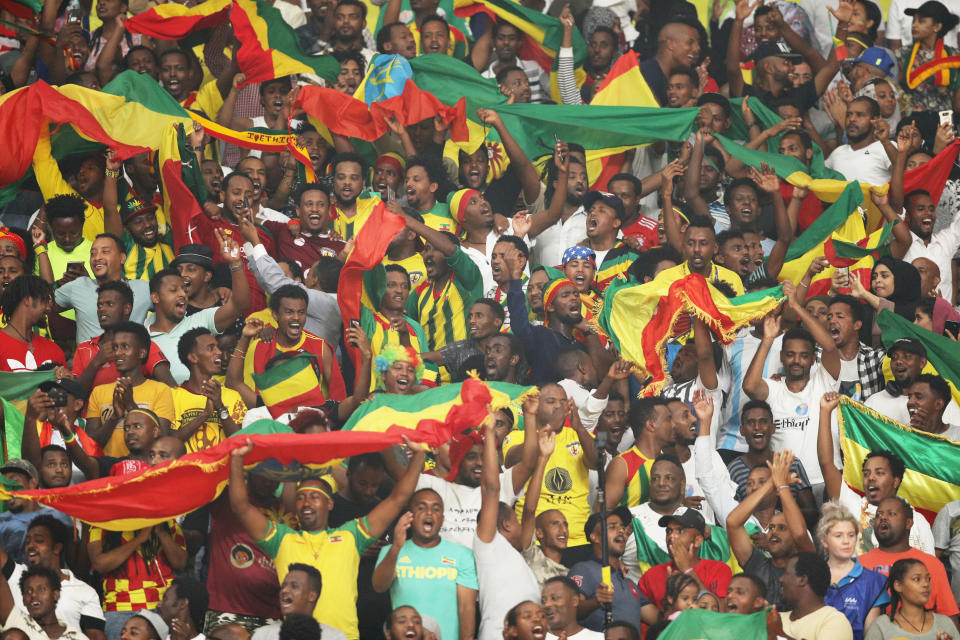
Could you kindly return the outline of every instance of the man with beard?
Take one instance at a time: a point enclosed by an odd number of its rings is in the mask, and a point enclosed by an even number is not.
[[[440,184],[444,179],[443,170],[437,161],[427,156],[414,156],[407,159],[404,186],[407,204],[421,215],[426,225],[434,230],[451,232],[455,231],[455,224],[451,217],[450,209],[446,202],[438,200],[437,195]]]
[[[907,391],[923,370],[927,363],[927,352],[925,347],[919,340],[912,338],[901,338],[894,342],[886,354],[889,358],[892,376],[883,389],[873,394],[866,401],[864,405],[901,424],[910,424],[911,417],[908,408],[908,395]],[[960,424],[960,411],[951,397],[944,414],[944,420],[949,424]]]
[[[754,270],[754,266],[750,259],[744,240],[744,235],[740,230],[728,229],[717,234],[716,239],[718,250],[713,262],[735,272],[745,283],[750,273]]]
[[[254,448],[249,439],[245,446],[233,450],[231,457],[229,491],[231,505],[247,532],[277,562],[279,579],[285,578],[291,561],[307,560],[325,574],[324,588],[313,614],[318,620],[341,630],[352,640],[359,639],[355,604],[357,597],[357,575],[360,556],[387,528],[398,516],[413,493],[425,459],[425,448],[404,438],[405,443],[412,453],[407,469],[397,482],[392,492],[363,518],[354,520],[338,528],[328,528],[328,514],[333,505],[330,487],[326,480],[317,478],[302,480],[297,491],[296,504],[300,531],[295,530],[284,524],[271,522],[263,513],[249,502],[244,479],[244,456]]]
[[[14,498],[7,501],[6,511],[0,514],[0,548],[7,549],[15,562],[26,562],[27,558],[23,547],[29,524],[37,515],[46,514],[55,517],[68,526],[72,523],[70,518],[63,513],[25,498]],[[39,485],[39,475],[32,463],[20,458],[10,458],[0,468],[0,472],[4,479],[18,485],[26,490],[36,490]]]
[[[333,190],[335,206],[334,231],[346,242],[354,238],[380,200],[376,195],[369,198],[358,199],[363,190],[366,168],[364,160],[358,155],[351,153],[338,153],[332,164]]]
[[[443,521],[444,506],[441,496],[428,487],[415,492],[410,501],[407,513],[401,516],[395,527],[392,545],[381,550],[372,579],[373,588],[380,593],[389,590],[393,606],[407,605],[416,607],[418,611],[437,620],[444,637],[471,640],[475,637],[475,606],[477,591],[476,568],[472,552],[469,548],[441,539],[440,531]]]
[[[946,227],[934,234],[934,226],[936,222],[936,204],[927,191],[920,189],[911,192],[904,197],[905,219],[909,227],[912,242],[903,258],[908,263],[920,258],[927,258],[940,268],[940,281],[939,290],[943,292],[947,301],[952,303],[956,296],[955,286],[953,281],[951,259],[960,247],[960,223],[955,219]]]
[[[505,314],[503,330],[510,331],[509,312],[507,305],[507,293],[511,279],[511,275],[506,265],[505,258],[507,252],[516,249],[523,264],[521,282],[521,286],[525,291],[528,281],[527,274],[529,263],[529,248],[526,242],[516,235],[502,235],[497,238],[489,255],[489,271],[492,278],[492,285],[486,289],[488,297],[500,304]],[[475,256],[476,252],[471,251],[470,256]],[[478,267],[483,269],[478,262]]]
[[[330,188],[326,185],[315,183],[301,185],[294,196],[296,218],[282,222],[270,220],[263,222],[262,226],[274,236],[278,256],[282,256],[293,259],[303,269],[308,269],[322,256],[337,257],[345,247],[343,242],[332,238],[329,232],[330,210]]]
[[[284,620],[297,615],[312,617],[323,589],[324,584],[320,571],[314,566],[302,563],[291,563],[280,586],[279,594],[280,612]],[[281,622],[273,622],[257,629],[252,635],[250,640],[279,640],[281,631]],[[345,640],[346,636],[341,630],[319,622],[322,640]]]
[[[166,224],[162,234],[157,219],[157,207],[135,197],[125,200],[120,206],[119,217],[123,225],[124,250],[127,256],[124,267],[126,277],[132,280],[138,279],[148,281],[156,272],[165,268],[174,258],[172,228]],[[109,202],[105,202],[105,215],[109,223],[112,214],[106,212],[117,210]],[[109,185],[106,190],[111,190]]]
[[[794,450],[803,464],[815,493],[819,492],[824,481],[817,455],[817,424],[813,419],[813,411],[825,393],[837,391],[839,387],[840,361],[839,351],[831,335],[799,304],[795,291],[789,286],[788,305],[806,329],[795,327],[784,333],[780,358],[784,373],[783,379],[764,378],[762,374],[766,358],[775,338],[780,334],[781,318],[769,314],[763,320],[763,338],[743,379],[743,391],[753,400],[764,400],[771,406],[776,430],[772,438],[774,451]],[[822,350],[819,365],[815,368],[816,360],[815,347],[819,344]]]
[[[467,316],[468,338],[447,344],[436,351],[423,354],[423,359],[444,368],[443,373],[455,381],[462,380],[469,376],[469,371],[478,369],[483,360],[487,342],[491,338],[502,334],[504,318],[503,309],[496,301],[488,298],[480,298],[471,306]]]
[[[942,562],[933,555],[922,551],[910,543],[910,533],[916,521],[924,516],[916,516],[913,509],[903,498],[896,496],[889,496],[878,503],[873,522],[873,528],[877,541],[877,547],[858,556],[858,560],[865,568],[877,571],[884,575],[889,575],[890,568],[898,560],[909,558],[921,561],[930,573],[930,598],[926,605],[926,609],[952,618],[956,626],[960,611],[951,591],[949,581]]]
[[[333,507],[330,512],[329,519],[330,525],[336,527],[356,518],[364,516],[379,502],[378,492],[385,478],[385,467],[381,454],[371,453],[349,457],[346,473],[347,481],[341,489],[333,495]]]
[[[0,566],[4,567],[3,573],[9,585],[15,606],[30,614],[29,608],[24,604],[20,586],[21,577],[32,567],[44,567],[57,573],[61,580],[60,597],[56,604],[57,617],[83,632],[90,640],[104,640],[104,619],[99,597],[93,588],[78,578],[60,561],[71,542],[70,527],[50,515],[42,514],[36,516],[30,521],[24,541],[26,564],[11,561],[6,552],[0,549]]]
[[[568,576],[579,588],[580,600],[577,606],[577,617],[580,624],[593,631],[602,632],[604,624],[603,604],[612,603],[613,619],[629,621],[638,628],[643,624],[653,624],[659,619],[659,611],[639,591],[635,582],[627,575],[622,561],[632,522],[631,512],[625,507],[618,507],[606,514],[606,530],[602,529],[604,520],[600,513],[592,513],[584,526],[584,534],[590,542],[593,556],[572,566]],[[602,535],[607,537],[608,563],[610,567],[610,586],[602,580],[602,568],[601,553]]]
[[[711,282],[724,282],[730,285],[737,295],[743,295],[744,289],[743,282],[737,273],[714,263],[713,258],[717,251],[716,235],[712,218],[702,215],[691,215],[686,229],[681,233],[679,229],[679,217],[676,213],[668,211],[664,217],[664,222],[668,238],[677,238],[677,242],[670,241],[682,255],[684,260],[681,264],[661,271],[655,278],[670,282],[696,272]]]
[[[335,51],[358,51],[363,57],[368,66],[376,52],[371,49],[374,44],[373,37],[365,28],[367,12],[367,6],[358,0],[340,0],[333,11],[333,29],[330,50]]]
[[[251,210],[252,220],[256,223],[262,223],[269,220],[285,224],[291,220],[280,212],[266,206],[268,197],[266,189],[267,183],[267,169],[265,163],[259,157],[247,156],[236,166],[236,171],[248,177],[253,184],[252,195],[249,199],[249,205]]]
[[[250,312],[261,311],[266,305],[266,295],[257,282],[255,276],[247,268],[242,250],[243,238],[239,228],[239,221],[243,218],[249,218],[253,223],[253,210],[254,190],[253,181],[242,173],[236,171],[225,177],[220,198],[223,206],[217,219],[212,219],[207,215],[195,216],[191,225],[188,229],[188,236],[191,242],[204,245],[211,248],[220,246],[221,236],[235,244],[237,255],[224,256],[222,252],[214,252],[213,259],[215,264],[226,263],[232,265],[236,263],[247,283],[244,290]],[[274,243],[268,232],[258,228],[257,231],[261,242],[272,255],[275,251]],[[237,293],[235,283],[231,288]]]
[[[534,235],[537,240],[533,253],[533,263],[553,266],[561,263],[562,255],[567,248],[576,245],[584,239],[587,214],[583,206],[584,197],[588,190],[589,183],[585,163],[568,151],[558,156],[558,163],[551,166],[547,190],[544,197],[552,203],[558,198],[562,197],[563,204],[559,219],[551,225]]]
[[[523,346],[519,339],[513,334],[494,335],[487,339],[484,353],[483,372],[483,379],[490,381],[505,382],[513,384],[522,384],[524,377],[525,363]]]
[[[118,280],[103,283],[97,290],[97,316],[103,333],[77,345],[73,360],[72,372],[77,377],[75,381],[87,391],[98,385],[114,382],[119,376],[113,360],[113,334],[116,327],[130,319],[134,298],[128,282]],[[171,386],[175,386],[170,370],[170,364],[158,346],[151,341],[149,354],[142,370],[144,376],[157,380]]]
[[[825,166],[843,173],[848,180],[857,180],[861,183],[878,186],[885,184],[890,181],[892,165],[897,156],[897,146],[889,139],[890,129],[888,122],[879,117],[879,107],[876,101],[871,98],[863,96],[855,99],[848,105],[845,126],[848,143],[837,147],[826,160]]]
[[[543,293],[546,287],[551,282],[551,277],[546,268],[542,265],[537,265],[533,270],[527,282],[526,293],[526,303],[529,310],[529,316],[531,325],[536,326],[541,326],[545,323],[546,316],[543,301]]]
[[[737,561],[745,571],[757,576],[765,586],[765,597],[768,603],[778,607],[783,606],[781,578],[791,557],[801,550],[813,550],[812,542],[809,538],[803,518],[789,490],[791,479],[790,467],[793,457],[788,451],[775,454],[773,462],[768,464],[770,471],[764,473],[764,482],[752,490],[746,497],[726,518],[726,528],[731,550]],[[755,526],[747,527],[758,509],[764,508],[774,510],[778,495],[782,506],[782,512],[773,514],[766,532]]]
[[[813,640],[853,640],[854,635],[850,624],[845,615],[833,607],[823,603],[831,582],[830,568],[823,556],[812,552],[801,552],[788,560],[784,573],[780,578],[783,602],[788,611],[780,612],[778,617],[775,612],[768,621],[768,633],[789,638],[803,638]]]
[[[562,632],[565,638],[573,640],[603,640],[603,633],[584,628],[577,621],[577,608],[580,598],[579,586],[573,580],[564,576],[557,576],[547,579],[541,590],[541,600],[549,631],[546,636],[547,640],[556,640]]]
[[[832,499],[836,499],[860,520],[861,535],[858,542],[858,552],[863,553],[877,546],[877,533],[872,527],[871,520],[884,499],[897,495],[906,470],[904,461],[895,453],[883,450],[872,451],[867,454],[862,465],[862,477],[863,497],[853,491],[842,479],[842,469],[837,467],[833,446],[833,435],[829,425],[831,415],[839,403],[839,394],[829,393],[824,395],[820,403],[820,431],[818,439],[818,449],[821,467],[825,481],[827,494]],[[909,544],[927,553],[934,554],[935,546],[932,530],[926,518],[917,518],[909,531]],[[941,405],[942,401],[938,399],[933,407]],[[919,384],[915,381],[910,389]],[[930,383],[922,383],[924,387]]]

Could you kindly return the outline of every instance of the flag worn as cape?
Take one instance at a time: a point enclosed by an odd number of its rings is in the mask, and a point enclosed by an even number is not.
[[[207,0],[192,7],[173,2],[158,5],[125,21],[125,29],[131,33],[139,33],[154,38],[166,40],[178,40],[196,31],[217,25],[228,19],[232,0]]]
[[[195,154],[188,144],[182,123],[167,126],[157,157],[157,164],[159,168],[164,210],[171,224],[175,249],[189,243],[190,228],[193,218],[203,214],[201,204],[207,197],[200,167]]]
[[[709,537],[705,538],[698,553],[701,558],[719,561],[728,565],[734,575],[742,570],[730,548],[729,539],[725,530],[718,526],[707,524]],[[671,562],[671,558],[668,552],[646,534],[645,530],[639,519],[634,518],[632,524],[633,532],[637,547],[637,558],[640,569],[644,573],[654,566]],[[645,473],[642,469],[639,473]]]
[[[960,445],[941,436],[927,433],[896,422],[869,408],[842,395],[837,415],[840,431],[840,446],[844,457],[843,480],[854,491],[863,496],[861,465],[869,451],[887,450],[896,454],[905,462],[906,471],[897,493],[932,523],[940,509],[949,502],[960,499]]]
[[[728,299],[698,274],[691,274],[676,280],[656,279],[642,285],[634,281],[616,280],[611,282],[595,312],[594,325],[605,335],[609,337],[626,360],[636,363],[652,380],[643,391],[644,395],[656,393],[663,387],[666,378],[665,343],[673,335],[675,327],[682,314],[693,314],[702,319],[722,342],[727,343],[735,336],[737,329],[777,308],[785,297],[780,286]]]
[[[885,309],[877,313],[876,322],[882,331],[881,338],[885,347],[888,351],[896,340],[903,338],[911,338],[920,341],[926,349],[928,363],[922,372],[938,374],[947,381],[950,386],[952,396],[955,402],[960,402],[960,353],[958,353],[957,342],[916,325],[892,311]]]
[[[236,54],[238,64],[246,76],[245,84],[264,81],[301,73],[314,74],[331,83],[336,81],[340,66],[332,55],[309,55],[302,50],[297,34],[282,18],[280,11],[263,0],[234,0],[230,16],[236,36],[241,45]]]
[[[696,608],[684,611],[668,625],[659,638],[665,640],[767,640],[766,609],[747,615],[720,613],[709,610]]]
[[[417,87],[412,80],[408,79],[401,94],[369,104],[333,89],[310,86],[303,87],[298,94],[294,107],[301,107],[335,133],[373,142],[389,130],[385,119],[395,116],[405,127],[439,115],[450,127],[451,138],[455,140],[466,140],[468,136],[465,120],[465,101],[462,97],[453,107],[444,105],[433,95]]]
[[[301,353],[261,373],[252,373],[256,389],[270,413],[275,418],[301,407],[321,407],[326,399],[321,389],[321,382],[323,375],[316,357],[309,354]]]
[[[229,475],[230,451],[245,445],[247,437],[253,441],[254,449],[245,457],[245,467],[268,471],[276,479],[288,480],[330,473],[323,465],[350,456],[379,451],[402,442],[402,436],[436,447],[449,440],[451,435],[484,419],[489,395],[483,385],[462,400],[448,423],[427,419],[414,422],[414,428],[391,426],[377,433],[361,432],[332,432],[303,435],[279,431],[265,435],[251,435],[247,432],[227,439],[218,445],[136,473],[100,478],[64,488],[15,492],[1,491],[0,498],[26,497],[40,504],[53,507],[80,520],[105,529],[119,531],[140,529],[186,514],[216,499],[226,485]]]
[[[377,54],[372,59],[363,80],[352,96],[370,105],[375,102],[399,95],[403,92],[407,80],[413,78],[413,72],[409,61],[400,54]]]

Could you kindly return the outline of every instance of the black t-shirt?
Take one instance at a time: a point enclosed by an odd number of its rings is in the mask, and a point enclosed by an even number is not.
[[[789,87],[776,96],[768,90],[760,90],[749,84],[745,84],[743,90],[744,96],[751,96],[758,97],[763,104],[772,110],[776,111],[778,104],[787,101],[797,105],[801,113],[805,112],[817,103],[819,96],[813,79],[796,87]]]
[[[783,610],[782,594],[782,590],[780,582],[780,577],[785,573],[785,569],[776,567],[772,564],[771,560],[758,550],[754,549],[746,564],[743,565],[744,572],[752,574],[758,577],[767,585],[766,600],[771,604],[775,605],[779,610]]]
[[[667,89],[668,79],[656,59],[653,57],[640,63],[640,71],[658,102],[661,106],[666,106],[668,101],[667,94]]]

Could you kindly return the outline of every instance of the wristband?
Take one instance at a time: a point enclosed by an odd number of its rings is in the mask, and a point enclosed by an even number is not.
[[[234,348],[233,351],[233,355],[237,355],[241,357],[245,355],[246,351],[238,348]]]
[[[301,221],[298,219],[291,219],[286,223],[288,227],[295,226],[301,226]]]
[[[204,148],[201,144],[201,146],[196,146],[192,147],[192,150],[195,152],[201,152],[205,149]]]
[[[241,270],[244,266],[241,264],[237,264],[233,265],[230,265],[229,268],[230,271],[233,272]]]
[[[75,433],[70,433],[69,437],[65,437],[64,439],[64,443],[65,445],[69,445],[73,443],[77,440],[77,437]]]
[[[105,169],[105,176],[109,178],[113,178],[115,179],[119,178],[120,174],[119,170],[117,170]]]
[[[790,486],[788,485],[779,485],[777,488],[778,492],[785,489],[790,489]]]
[[[688,575],[694,572],[694,568],[693,569],[692,567],[682,572],[687,575]]]
[[[47,252],[47,248],[46,244],[41,244],[43,245],[35,245],[34,250],[35,256],[38,256],[43,254]]]

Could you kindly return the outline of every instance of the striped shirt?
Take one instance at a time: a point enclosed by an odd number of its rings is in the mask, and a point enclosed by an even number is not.
[[[623,494],[620,501],[620,506],[634,507],[648,501],[650,497],[650,473],[654,460],[645,458],[635,445],[628,450],[618,456],[627,464],[627,478]]]
[[[349,217],[338,207],[334,207],[334,229],[340,236],[345,243],[356,236],[376,206],[381,202],[380,198],[375,196],[367,198],[358,198],[356,201],[356,215]]]
[[[125,231],[122,238],[127,256],[124,266],[125,278],[133,280],[150,280],[155,273],[167,267],[174,258],[172,230],[168,227],[154,247],[146,247],[139,244]]]
[[[458,247],[456,252],[446,259],[452,273],[441,282],[423,281],[410,296],[407,303],[406,315],[418,321],[423,328],[429,350],[436,350],[446,344],[469,338],[466,317],[471,305],[483,295],[482,275],[476,265],[464,251]]]
[[[369,339],[372,356],[375,360],[379,356],[384,346],[388,344],[400,344],[400,337],[399,332],[390,329],[390,322],[382,313],[370,311],[367,307],[361,307],[361,328]],[[427,344],[423,328],[418,322],[405,315],[404,318],[409,336],[410,346],[419,353],[423,353]],[[376,371],[372,366],[371,371],[371,390],[375,389]]]

